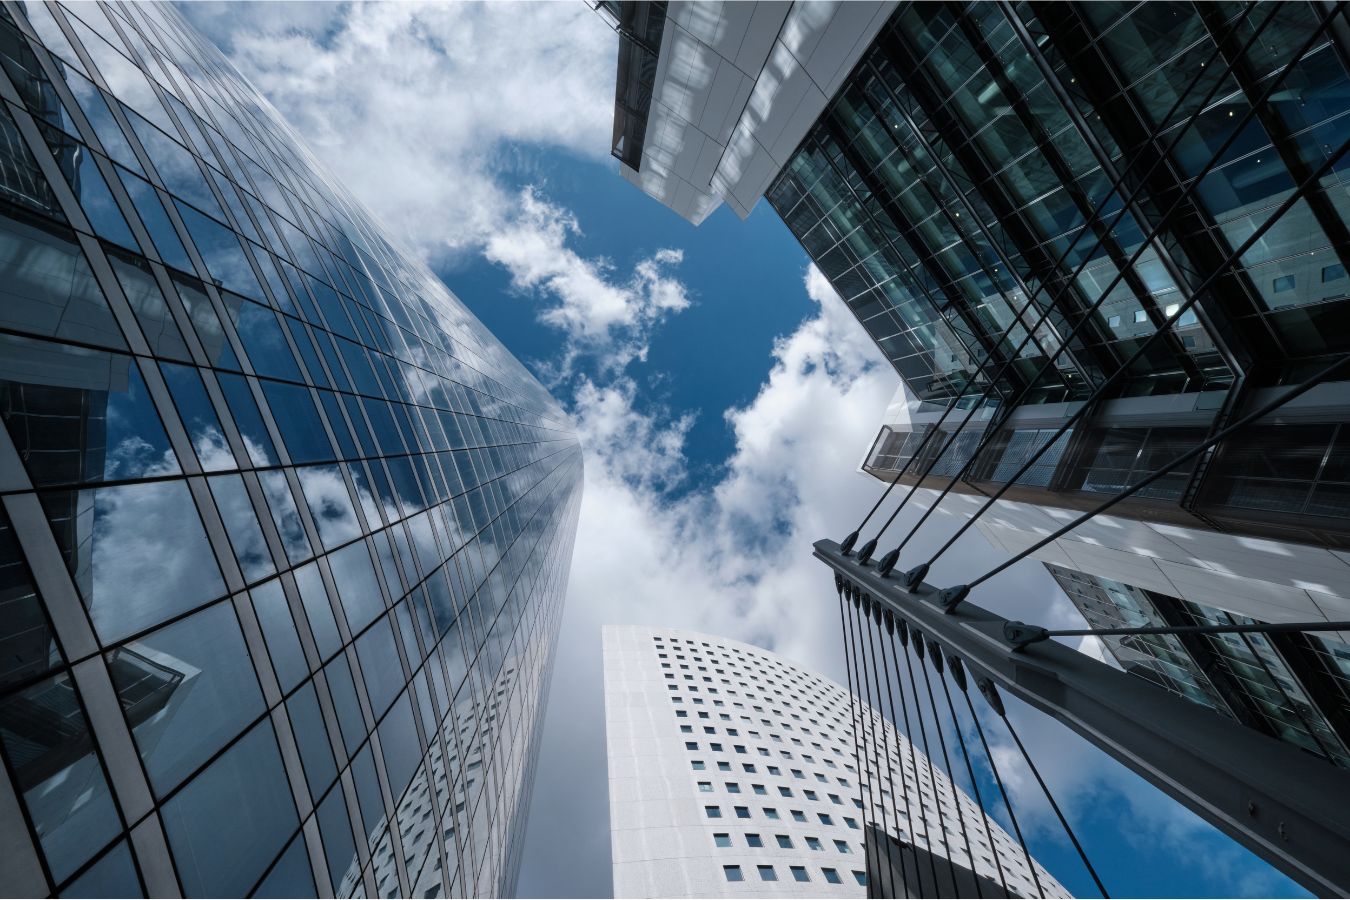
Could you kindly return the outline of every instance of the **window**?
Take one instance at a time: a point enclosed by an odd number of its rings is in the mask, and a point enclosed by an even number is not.
[[[720,743],[710,743],[710,750],[714,752],[723,752],[723,745]]]
[[[1272,290],[1275,294],[1294,290],[1296,286],[1296,276],[1292,275],[1286,275],[1274,278],[1272,282]]]
[[[805,866],[790,866],[789,868],[794,880],[798,882],[809,882],[810,880],[807,872]]]
[[[763,808],[763,812],[766,818],[773,820],[778,820],[780,817],[776,809],[772,808]]]
[[[740,882],[744,880],[742,871],[740,865],[724,865],[723,868],[725,880],[729,882]]]
[[[848,828],[853,829],[858,829],[859,827],[857,822],[855,819],[848,817],[844,817],[844,821]]]
[[[746,839],[747,845],[752,848],[762,848],[764,845],[760,834],[754,833],[746,833]]]
[[[820,851],[824,849],[822,843],[818,837],[808,837],[805,839],[809,849],[816,851]]]
[[[698,790],[701,792],[712,792],[713,788],[711,782],[705,781],[698,781]]]
[[[778,789],[780,796],[787,797],[792,797],[793,795],[792,790],[785,786],[779,786]]]
[[[827,883],[836,884],[841,884],[842,882],[836,869],[831,868],[822,868],[822,873],[824,878]]]
[[[835,839],[834,844],[836,851],[842,854],[852,853],[852,850],[846,841]]]
[[[791,836],[779,834],[776,838],[777,843],[780,848],[789,849],[793,848],[793,843],[790,837]]]
[[[691,742],[685,742],[685,749],[690,750],[697,750],[698,746],[697,742]]]
[[[1345,266],[1341,264],[1333,264],[1322,268],[1321,273],[1321,279],[1322,283],[1327,283],[1345,278],[1347,274]]]
[[[752,785],[753,794],[760,795],[767,795],[767,790],[764,785],[756,784]]]
[[[826,825],[833,825],[833,820],[829,814],[822,813],[818,813],[818,818],[821,824]]]
[[[758,865],[757,868],[759,876],[762,881],[777,881],[777,875],[772,865]]]
[[[867,879],[864,872],[854,870],[852,874],[857,884],[861,886],[867,886]]]
[[[722,818],[720,807],[716,806],[704,806],[706,818]]]
[[[731,847],[731,841],[729,833],[716,833],[713,835],[716,847]]]
[[[731,772],[731,764],[727,762],[719,761],[717,764],[718,771],[725,772]]]
[[[746,819],[750,818],[750,812],[748,808],[749,807],[739,806],[734,807],[735,815],[739,818]]]
[[[679,726],[680,732],[685,734],[692,733],[692,726],[687,724],[683,724]]]
[[[791,815],[794,821],[803,822],[807,821],[806,815],[801,810],[792,810]]]
[[[1134,323],[1139,324],[1148,323],[1148,315],[1146,310],[1142,309],[1139,309],[1134,312]]]
[[[706,765],[704,761],[696,760],[691,762],[691,766],[693,770],[698,771],[702,771],[706,769]]]

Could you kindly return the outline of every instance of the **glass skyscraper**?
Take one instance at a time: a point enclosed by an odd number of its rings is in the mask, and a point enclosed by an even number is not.
[[[667,4],[641,159],[621,157],[623,176],[695,223],[724,202],[743,217],[765,197],[905,381],[863,464],[878,480],[952,491],[943,509],[971,516],[995,490],[1006,495],[977,521],[998,550],[1018,553],[1350,351],[1350,155],[1350,23],[1341,7],[1314,3],[1162,2],[1112,2]],[[1093,624],[1140,626],[1350,620],[1350,381],[1322,385],[1035,553]],[[1341,766],[1350,763],[1350,634],[1318,633],[1174,640],[1113,640],[1107,645],[1128,670]],[[900,570],[924,561],[901,556]]]
[[[582,481],[581,455],[569,420],[544,389],[426,268],[398,249],[342,187],[334,183],[260,95],[168,5],[6,3],[0,10],[0,693],[0,871],[11,896],[501,895],[514,885],[547,681],[571,554]]]

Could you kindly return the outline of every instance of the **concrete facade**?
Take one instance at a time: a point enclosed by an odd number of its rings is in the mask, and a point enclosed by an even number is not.
[[[932,851],[969,863],[954,813],[959,803],[975,844],[975,866],[992,878],[998,872],[975,803],[940,773],[930,783],[926,757],[872,709],[857,705],[858,723],[884,730],[891,771],[868,761],[869,785],[860,786],[853,752],[850,696],[843,688],[760,648],[715,636],[667,628],[612,626],[604,629],[605,701],[615,897],[717,897],[740,896],[865,897],[864,825],[892,821],[892,809],[899,815],[901,839],[928,846],[920,817],[885,788],[895,784],[897,794],[924,796],[928,821],[937,819],[936,802],[948,811],[946,839],[934,835]],[[1017,843],[991,819],[989,831],[1011,890],[1026,897],[1035,895],[1026,859]],[[1048,896],[1069,896],[1039,865],[1037,874]],[[727,867],[738,867],[742,881],[730,880]],[[922,785],[904,771],[917,765]]]

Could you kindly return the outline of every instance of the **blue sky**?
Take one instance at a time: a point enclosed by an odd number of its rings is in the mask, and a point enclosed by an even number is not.
[[[722,634],[772,649],[843,682],[841,648],[830,577],[809,555],[813,539],[847,534],[881,488],[856,470],[898,380],[765,203],[744,223],[723,208],[695,229],[620,179],[608,152],[616,48],[612,32],[582,4],[314,4],[189,4],[183,8],[271,100],[320,158],[410,249],[426,258],[467,305],[552,388],[577,421],[586,451],[586,488],[519,888],[525,896],[605,896],[609,891],[609,851],[598,627],[607,623],[661,624]],[[1062,727],[1028,710],[1013,710],[1019,727],[1115,896],[1301,896],[1298,888]],[[1075,622],[1075,612],[1039,564],[1024,561],[988,584],[977,601],[1006,615],[1048,625]],[[1010,785],[1035,853],[1073,892],[1090,897],[1092,886],[1025,773]],[[973,531],[932,571],[936,583],[1001,560]],[[930,551],[957,522],[939,514],[913,544]]]

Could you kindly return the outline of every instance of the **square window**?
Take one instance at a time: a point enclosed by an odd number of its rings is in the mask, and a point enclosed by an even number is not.
[[[779,786],[778,790],[780,795],[784,797],[789,797],[793,796],[791,789],[787,787],[783,786]]]
[[[764,845],[761,837],[759,834],[751,833],[746,833],[746,839],[747,845],[752,848],[762,848]]]
[[[1272,282],[1272,290],[1275,294],[1294,290],[1296,286],[1296,276],[1292,275],[1285,275],[1274,278]]]
[[[715,845],[718,847],[731,847],[731,842],[730,835],[727,833],[715,833],[714,836]]]
[[[1134,312],[1134,321],[1136,324],[1140,324],[1148,322],[1148,318],[1147,311],[1143,309],[1139,309]]]
[[[705,806],[705,813],[707,818],[721,818],[721,811],[719,806]]]
[[[790,836],[781,834],[776,836],[777,843],[780,848],[791,849],[793,846]]]
[[[692,733],[692,726],[685,724],[679,725],[680,733]]]
[[[697,771],[701,771],[706,769],[706,764],[702,761],[696,760],[691,762],[692,769]]]
[[[842,854],[852,853],[852,850],[846,841],[835,839],[834,844],[836,851]]]
[[[832,817],[828,814],[822,813],[818,813],[818,818],[821,824],[826,825],[833,825]]]
[[[817,851],[823,850],[823,845],[819,838],[815,837],[808,837],[805,839],[809,849]]]
[[[830,868],[823,868],[822,873],[827,883],[836,884],[841,884],[842,882],[836,869]]]
[[[777,881],[776,873],[772,865],[758,865],[757,868],[759,876],[762,881]]]
[[[710,750],[714,752],[723,752],[723,745],[719,743],[710,743]]]
[[[804,866],[790,866],[790,871],[795,881],[800,882],[809,882],[810,879]]]
[[[767,790],[764,785],[754,784],[756,785],[752,785],[753,792],[757,795],[767,795]]]
[[[748,808],[749,807],[739,806],[734,807],[735,813],[738,818],[746,819],[750,818],[750,812]]]
[[[727,762],[719,761],[717,763],[718,771],[725,772],[731,772],[731,765]]]
[[[1119,326],[1121,322],[1121,315],[1113,315],[1108,318],[1108,327],[1114,328]]]
[[[740,865],[725,865],[723,868],[726,881],[731,882],[740,882],[744,880],[742,871]]]
[[[764,808],[763,812],[766,817],[771,820],[777,820],[780,818],[776,809],[772,808]]]
[[[867,886],[867,879],[864,872],[855,870],[851,873],[859,886]]]
[[[738,783],[729,782],[725,784],[728,793],[742,793]]]
[[[697,750],[698,746],[697,742],[686,742],[684,747],[688,750]]]
[[[713,788],[712,787],[711,782],[704,781],[700,781],[698,784],[698,790],[701,792],[712,792]]]
[[[1334,264],[1323,267],[1321,271],[1321,279],[1322,283],[1327,283],[1345,278],[1347,274],[1345,266],[1341,264]]]
[[[791,814],[794,821],[803,822],[807,821],[806,815],[801,810],[792,810]]]

